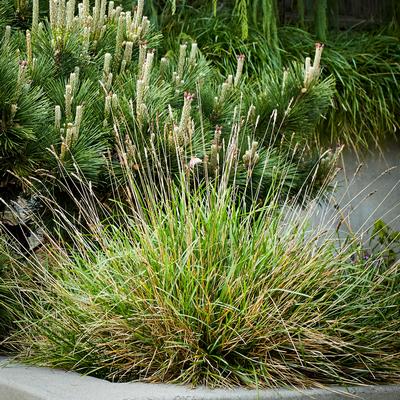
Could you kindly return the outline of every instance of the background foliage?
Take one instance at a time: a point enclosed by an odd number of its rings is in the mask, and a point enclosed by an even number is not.
[[[337,140],[352,144],[357,148],[378,144],[387,137],[395,137],[399,127],[397,115],[400,108],[397,94],[399,89],[400,59],[399,25],[400,17],[399,3],[392,0],[379,2],[351,1],[303,1],[288,2],[272,0],[215,2],[177,1],[174,9],[169,2],[153,2],[153,20],[157,22],[166,37],[179,35],[197,40],[203,50],[222,70],[235,61],[235,55],[239,52],[244,53],[250,61],[247,65],[255,76],[266,65],[284,68],[290,59],[306,53],[308,45],[317,40],[326,43],[326,56],[323,61],[324,73],[335,76],[337,84],[334,105],[325,123],[320,126],[321,138],[329,142]]]

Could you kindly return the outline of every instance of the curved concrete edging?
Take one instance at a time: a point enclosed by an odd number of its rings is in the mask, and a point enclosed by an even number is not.
[[[353,399],[374,400],[400,400],[400,385],[353,387],[348,388],[340,387],[332,387],[325,389],[296,390],[280,389],[275,390],[217,389],[198,388],[194,389],[183,386],[163,384],[129,383],[113,383],[90,377],[85,377],[75,373],[45,368],[40,368],[8,363],[6,358],[0,361],[0,400],[276,400],[304,400],[308,399],[325,400]]]

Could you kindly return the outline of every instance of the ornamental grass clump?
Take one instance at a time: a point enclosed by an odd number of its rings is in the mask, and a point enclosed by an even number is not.
[[[178,184],[170,182],[168,188],[146,175],[140,189],[133,183],[129,188],[129,206],[121,204],[107,219],[96,213],[98,203],[89,186],[78,200],[75,188],[72,194],[81,212],[80,223],[50,200],[58,226],[69,233],[69,243],[48,232],[44,245],[38,253],[6,259],[8,274],[1,280],[0,301],[15,326],[5,345],[22,361],[33,364],[67,369],[115,381],[139,381],[188,383],[192,385],[270,387],[293,385],[300,387],[332,383],[353,384],[400,382],[399,333],[400,272],[398,263],[381,264],[379,253],[365,259],[357,242],[341,244],[322,229],[310,231],[305,214],[288,214],[278,207],[279,186],[272,192],[268,203],[248,205],[244,198],[223,185],[194,188],[184,172]]]

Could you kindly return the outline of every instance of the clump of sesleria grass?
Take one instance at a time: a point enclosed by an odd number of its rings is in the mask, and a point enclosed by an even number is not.
[[[6,344],[23,362],[73,370],[116,381],[136,380],[229,386],[237,385],[267,387],[286,385],[306,386],[335,383],[355,384],[400,381],[399,334],[400,264],[384,265],[378,253],[366,259],[356,241],[341,243],[322,229],[310,230],[306,214],[288,214],[289,199],[280,208],[281,186],[271,187],[269,202],[248,204],[245,194],[239,194],[222,181],[218,184],[194,185],[184,168],[180,178],[176,183],[149,174],[143,175],[140,187],[130,178],[123,197],[129,201],[116,204],[112,213],[104,209],[100,216],[101,204],[93,195],[90,185],[72,188],[70,194],[80,211],[80,223],[50,199],[41,198],[52,208],[55,221],[67,242],[53,233],[45,233],[45,241],[40,251],[29,255],[12,256],[6,262],[9,271],[1,282],[0,298],[15,326]],[[228,160],[223,167],[236,169],[237,161]]]

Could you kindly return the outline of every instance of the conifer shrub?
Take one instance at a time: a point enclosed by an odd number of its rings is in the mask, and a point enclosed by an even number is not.
[[[156,163],[164,163],[172,178],[179,172],[177,160],[183,158],[188,166],[196,160],[201,180],[207,175],[220,180],[218,161],[225,157],[230,142],[235,148],[239,159],[244,160],[238,171],[243,179],[236,182],[244,188],[249,179],[257,186],[261,178],[265,181],[264,198],[268,187],[267,177],[288,176],[283,172],[289,169],[293,172],[286,179],[287,192],[297,193],[315,173],[322,174],[322,168],[317,168],[321,157],[313,144],[315,127],[330,105],[334,83],[331,78],[319,80],[319,53],[317,53],[313,72],[308,78],[302,66],[295,62],[287,71],[269,69],[263,71],[256,80],[249,79],[243,71],[246,61],[242,54],[238,56],[236,70],[224,77],[208,62],[195,43],[180,43],[177,52],[163,56],[157,50],[161,37],[143,14],[144,3],[140,0],[134,12],[101,0],[91,9],[88,2],[49,2],[48,13],[44,15],[37,0],[33,2],[31,30],[6,28],[1,44],[0,69],[0,87],[3,94],[1,101],[0,175],[2,198],[15,199],[25,191],[20,178],[46,180],[48,189],[59,194],[59,202],[63,199],[61,182],[74,181],[76,172],[82,173],[100,196],[108,197],[110,185],[109,164],[129,163],[133,169],[153,168]],[[275,148],[272,159],[265,160],[268,148]],[[123,179],[114,167],[115,176],[123,185]],[[124,148],[124,159],[118,158],[117,152]],[[247,161],[250,153],[253,161]]]

